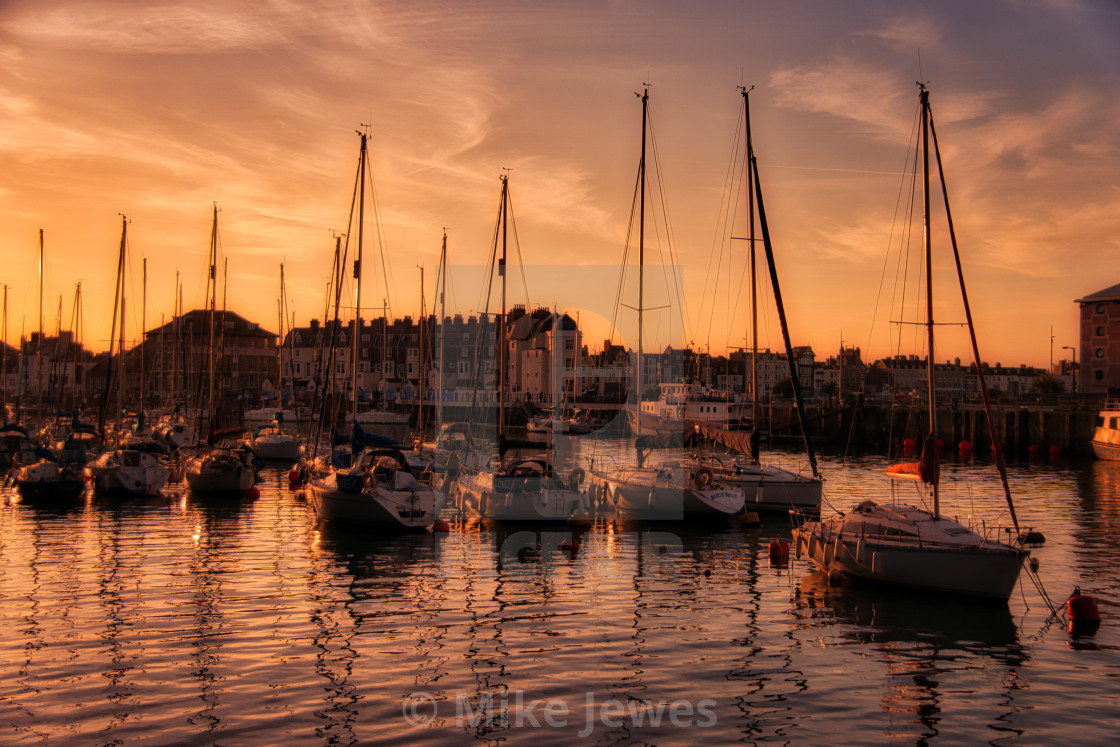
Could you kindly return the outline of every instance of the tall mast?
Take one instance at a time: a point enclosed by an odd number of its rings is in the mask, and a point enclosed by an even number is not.
[[[752,88],[741,87],[741,92],[744,103],[744,111],[746,150],[746,170],[748,201],[749,233],[748,233],[751,288],[751,367],[752,419],[756,428],[758,424],[758,369],[757,358],[758,352],[757,277],[755,237],[755,195],[753,184],[754,161],[749,108],[749,93]]]
[[[117,410],[116,428],[118,432],[122,430],[123,422],[125,386],[125,378],[126,374],[124,353],[126,324],[125,291],[126,287],[125,276],[127,269],[127,217],[122,215],[122,241],[120,251],[120,263],[117,281],[118,285],[118,296],[120,300],[120,309],[118,343],[119,374],[118,379]]]
[[[72,409],[77,411],[79,402],[77,388],[78,351],[82,341],[82,329],[84,325],[81,300],[81,282],[76,283],[72,330],[72,339],[71,354],[68,358],[72,369],[72,374],[70,378],[71,388],[70,400]]]
[[[361,318],[361,270],[364,226],[364,207],[365,179],[367,164],[367,134],[359,131],[360,139],[359,180],[359,206],[357,256],[354,264],[355,292],[355,320],[352,347],[351,395],[352,399],[352,421],[356,422],[358,403],[358,379],[357,375]]]
[[[213,218],[209,257],[209,283],[210,287],[209,312],[209,343],[208,388],[209,428],[213,430],[216,410],[214,398],[215,394],[215,354],[216,350],[215,329],[217,266],[217,216],[218,210],[215,202],[213,209]]]
[[[123,346],[123,340],[117,340],[118,319],[117,314],[123,315],[122,299],[121,294],[123,286],[121,279],[124,272],[127,235],[127,216],[121,213],[122,221],[122,232],[118,257],[118,270],[115,282],[115,293],[113,315],[110,331],[110,343],[106,378],[100,406],[98,410],[98,430],[104,441],[105,437],[105,418],[107,413],[113,381],[113,374],[114,356],[118,359],[118,368],[121,356],[119,348]],[[118,351],[114,353],[114,342],[118,343]]]
[[[119,342],[118,348],[119,366],[117,413],[117,428],[119,432],[122,428],[125,405],[126,379],[125,354],[126,310],[126,300],[124,296],[125,283],[123,272],[120,281],[120,297]]]
[[[277,355],[278,373],[277,380],[280,391],[278,396],[279,408],[282,412],[284,407],[283,390],[283,358],[282,354],[284,337],[283,330],[284,322],[283,303],[285,290],[284,277],[284,266],[282,261],[280,267],[280,294],[278,300],[278,334]]]
[[[922,83],[920,95],[922,111],[923,185],[923,204],[924,216],[923,237],[926,266],[927,338],[927,372],[929,392],[929,418],[931,436],[938,432],[936,401],[934,333],[934,318],[932,284],[932,255],[931,238],[928,129],[929,129],[929,92]],[[933,517],[936,521],[939,517],[939,490],[938,481],[933,482]]]
[[[426,320],[426,302],[424,292],[424,268],[420,266],[420,307],[419,330],[419,403],[417,415],[417,427],[422,439],[423,429],[423,404],[426,379],[425,374],[425,346],[424,327]]]
[[[177,399],[178,391],[177,387],[178,377],[178,348],[180,344],[181,322],[181,310],[179,306],[180,288],[179,270],[177,268],[173,301],[173,317],[174,331],[172,345],[172,356],[170,384],[171,396],[171,401],[177,405]]]
[[[637,344],[638,350],[636,372],[636,402],[637,406],[636,421],[636,434],[641,436],[643,334],[644,308],[643,300],[644,284],[644,224],[646,180],[646,151],[648,111],[648,88],[644,88],[641,96],[642,104],[642,119],[641,152],[639,170],[640,209],[639,214],[639,278],[638,301],[638,321]]]
[[[146,296],[147,274],[147,261],[145,256],[142,261],[142,311],[141,315],[142,319],[140,342],[141,357],[140,360],[141,366],[139,415],[142,419],[146,402],[145,397],[146,388],[145,379],[147,374],[146,357],[147,348],[146,341]]]
[[[505,406],[505,391],[507,372],[507,352],[508,342],[506,338],[506,270],[507,248],[508,196],[508,173],[500,176],[502,184],[500,211],[502,254],[498,261],[498,268],[501,281],[501,314],[499,318],[498,334],[499,338],[499,382],[498,395],[499,399],[498,422],[498,430],[499,444],[504,434]]]
[[[38,342],[36,354],[37,380],[37,427],[43,427],[43,401],[42,368],[43,328],[43,313],[44,247],[43,229],[39,228],[39,303],[38,332]]]
[[[444,384],[443,380],[445,360],[445,345],[446,329],[444,328],[445,316],[446,257],[447,234],[444,229],[441,249],[440,262],[440,279],[441,285],[439,294],[440,302],[440,348],[438,382],[437,426],[442,425],[443,419],[442,414],[443,392]]]

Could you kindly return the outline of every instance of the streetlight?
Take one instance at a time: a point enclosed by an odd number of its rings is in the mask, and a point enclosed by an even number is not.
[[[1076,348],[1072,346],[1062,346],[1062,350],[1067,350],[1071,351],[1071,369],[1073,377],[1073,393],[1077,394],[1077,373]]]

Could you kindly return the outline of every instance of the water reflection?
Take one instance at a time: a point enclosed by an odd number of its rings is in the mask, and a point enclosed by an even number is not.
[[[284,471],[264,472],[260,500],[197,498],[174,486],[156,501],[93,501],[61,511],[17,503],[0,505],[0,608],[12,631],[0,643],[0,659],[11,676],[0,681],[3,727],[18,738],[77,742],[406,744],[489,743],[683,743],[878,741],[976,743],[1007,735],[1014,741],[1059,742],[1072,719],[1087,742],[1111,735],[1110,709],[1117,695],[1115,613],[1120,471],[1099,463],[1077,467],[1013,466],[1012,482],[1027,485],[1021,509],[1048,537],[1034,552],[1048,586],[1062,600],[1076,582],[1098,597],[1105,623],[1094,639],[1073,641],[1034,596],[994,608],[862,587],[831,587],[801,561],[773,564],[766,553],[771,539],[789,537],[788,519],[765,519],[759,528],[626,523],[602,517],[583,527],[482,525],[453,517],[450,533],[391,535],[318,524],[301,494],[288,491]],[[659,702],[711,700],[715,722],[700,729],[650,723]],[[517,722],[518,698],[559,701],[569,709],[565,726],[536,728]],[[401,704],[414,692],[430,697],[435,719],[415,727],[404,718]],[[622,707],[622,723],[587,722],[586,700]],[[851,471],[833,462],[832,486],[864,487],[866,463]],[[1003,500],[984,483],[975,494],[981,508]]]
[[[825,624],[835,630],[840,643],[857,643],[862,650],[870,651],[885,670],[887,687],[879,702],[883,713],[906,715],[892,736],[913,738],[923,742],[944,735],[945,719],[954,717],[954,712],[983,692],[982,682],[1000,682],[1001,699],[994,717],[986,708],[976,714],[994,721],[992,728],[1015,731],[1006,723],[1015,712],[1015,694],[1019,687],[1019,670],[1030,660],[1007,605],[900,590],[875,589],[848,582],[832,586],[823,574],[811,573],[800,578],[793,615],[804,625],[815,628]]]

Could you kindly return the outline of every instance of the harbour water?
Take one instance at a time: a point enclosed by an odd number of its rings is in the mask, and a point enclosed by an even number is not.
[[[319,526],[302,492],[288,490],[286,469],[267,469],[256,500],[200,500],[175,486],[153,501],[104,501],[92,498],[68,509],[50,509],[21,503],[9,487],[0,506],[1,724],[4,744],[160,745],[371,744],[862,744],[1111,744],[1120,689],[1120,540],[1120,464],[1045,459],[1011,465],[1010,479],[1021,523],[1045,534],[1046,542],[1032,550],[1046,591],[1060,604],[1077,585],[1098,599],[1104,623],[1094,637],[1072,637],[1025,574],[1007,605],[851,586],[831,586],[802,559],[772,565],[769,541],[789,537],[789,518],[765,518],[761,526],[595,523],[590,526],[481,526],[447,511],[451,532],[382,536],[354,527]],[[863,499],[889,496],[884,456],[821,456],[828,512]],[[987,459],[950,460],[942,467],[946,494],[963,492],[965,505],[946,510],[1007,522],[1001,486]],[[567,466],[624,452],[623,442],[583,438],[566,451]]]

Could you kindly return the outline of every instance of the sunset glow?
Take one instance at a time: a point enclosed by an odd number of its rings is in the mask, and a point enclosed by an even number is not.
[[[300,325],[322,314],[336,232],[346,230],[358,150],[357,130],[367,124],[380,223],[368,229],[363,317],[379,316],[385,298],[396,316],[418,313],[421,265],[430,311],[442,234],[448,232],[448,313],[477,314],[503,169],[509,169],[521,259],[531,271],[510,274],[511,302],[581,311],[593,347],[607,333],[627,232],[639,152],[641,106],[634,94],[648,85],[674,254],[659,234],[646,240],[652,264],[683,266],[684,309],[650,317],[650,335],[661,344],[685,340],[716,352],[744,344],[743,257],[721,254],[720,206],[742,102],[737,86],[750,86],[754,136],[794,344],[811,344],[822,359],[843,344],[863,347],[865,361],[891,354],[880,289],[920,80],[928,81],[985,359],[1043,366],[1079,340],[1076,298],[1114,284],[1120,243],[1120,102],[1120,8],[1102,0],[1006,0],[986,3],[808,2],[329,2],[69,2],[42,0],[0,6],[0,283],[8,285],[7,340],[12,344],[39,324],[38,231],[45,239],[44,317],[47,333],[70,328],[75,286],[81,282],[85,346],[107,349],[122,213],[130,219],[129,337],[140,338],[142,258],[147,257],[147,326],[172,317],[176,271],[187,309],[203,306],[212,206],[218,204],[229,308],[275,332],[280,263],[284,261],[290,305]],[[647,291],[647,305],[678,305],[678,298],[657,278]],[[968,357],[967,347],[948,338],[938,358]],[[780,347],[772,312],[761,346]]]

